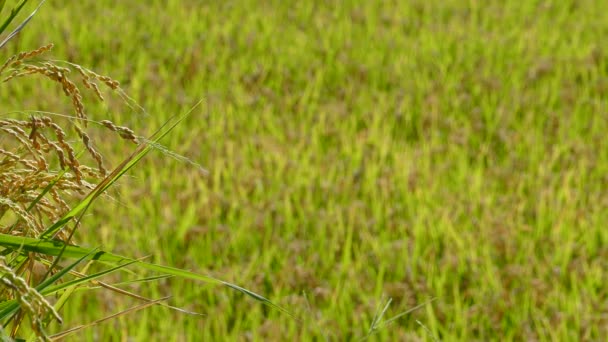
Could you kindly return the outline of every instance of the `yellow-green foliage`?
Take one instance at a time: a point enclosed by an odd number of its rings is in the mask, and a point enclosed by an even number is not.
[[[367,336],[375,316],[392,297],[383,320],[437,298],[386,326],[381,324],[373,336],[382,340],[597,340],[608,334],[607,246],[608,98],[608,5],[601,1],[260,1],[98,1],[49,1],[25,30],[0,52],[5,56],[54,42],[53,58],[70,60],[119,80],[126,92],[147,109],[148,115],[138,114],[110,99],[106,108],[94,102],[87,108],[91,120],[109,119],[142,132],[152,132],[170,117],[204,98],[204,105],[162,142],[209,169],[209,176],[159,154],[145,160],[84,218],[78,241],[133,256],[218,276],[260,293],[297,314],[299,321],[227,290],[176,279],[118,286],[154,298],[172,294],[171,305],[206,314],[202,319],[157,306],[82,331],[80,338],[159,340],[307,340],[323,337],[346,341]],[[55,88],[30,79],[1,85],[0,107],[70,112],[71,102]],[[138,300],[103,291],[79,293],[61,314],[67,327],[88,322],[136,304]],[[110,166],[124,157],[125,148],[103,130],[94,135]],[[113,278],[114,283],[130,278],[127,274]]]

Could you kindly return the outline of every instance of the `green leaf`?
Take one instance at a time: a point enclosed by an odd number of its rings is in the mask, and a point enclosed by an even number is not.
[[[42,0],[33,12],[12,31],[0,44],[0,49],[10,40],[20,32],[25,27],[36,14],[42,5],[46,0]],[[0,29],[0,33],[2,33],[19,12],[23,7],[28,0],[23,0],[20,6],[15,8],[11,11],[11,14],[4,23]]]
[[[17,15],[23,7],[27,2],[29,0],[22,0],[22,2],[12,9],[10,14],[0,27],[0,34],[1,34]],[[3,0],[2,5],[3,8],[4,6],[5,0]]]
[[[0,48],[1,48],[24,28],[34,16],[42,5],[46,0],[42,0],[34,11],[16,28],[1,42],[0,43]],[[0,33],[6,28],[4,27],[0,32]],[[24,3],[28,1],[24,0]],[[20,7],[19,10],[21,9]]]
[[[136,260],[126,257],[99,250],[86,248],[73,245],[69,245],[57,240],[42,240],[34,238],[14,236],[5,234],[0,234],[0,246],[14,249],[54,256],[61,255],[68,258],[80,258],[83,260],[96,260],[114,264],[118,266],[132,263],[142,268],[149,270],[193,280],[203,281],[208,283],[219,284],[223,285],[246,295],[252,298],[293,317],[291,313],[285,309],[275,304],[266,298],[258,294],[231,283],[220,280],[213,277],[175,268]]]
[[[78,278],[65,283],[58,284],[49,287],[39,292],[44,295],[49,295],[53,294],[70,287],[77,286],[96,279],[130,265],[136,262],[135,261],[119,265],[102,271],[94,274],[88,275],[84,277]]]

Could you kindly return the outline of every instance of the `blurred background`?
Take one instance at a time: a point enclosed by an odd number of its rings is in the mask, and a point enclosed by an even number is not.
[[[124,90],[147,111],[133,110],[108,91],[103,105],[90,94],[84,97],[90,119],[108,119],[148,136],[171,117],[201,105],[161,143],[206,168],[210,174],[158,152],[152,152],[89,211],[75,239],[78,243],[218,277],[261,294],[294,313],[299,321],[225,288],[175,278],[132,284],[119,283],[154,274],[116,275],[105,280],[150,298],[172,295],[169,304],[206,315],[193,317],[158,305],[81,331],[76,340],[355,340],[367,337],[380,340],[597,340],[608,334],[607,242],[608,126],[608,6],[599,1],[250,1],[100,1],[47,1],[23,32],[0,51],[2,58],[54,42],[51,58],[73,62],[120,81]],[[2,85],[2,111],[34,109],[72,114],[71,102],[54,83],[33,77]],[[58,330],[87,323],[141,302],[101,289],[79,293],[63,313],[66,324]],[[115,166],[134,149],[129,143],[109,138],[106,130],[91,132],[109,164]],[[383,320],[397,319],[370,329],[390,298]]]

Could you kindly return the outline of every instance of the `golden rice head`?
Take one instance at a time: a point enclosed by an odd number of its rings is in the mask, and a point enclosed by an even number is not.
[[[16,222],[4,226],[0,223],[0,232],[18,235],[36,236],[50,223],[54,223],[70,210],[69,202],[77,195],[82,196],[92,190],[109,172],[104,163],[102,155],[95,147],[90,135],[85,130],[89,121],[86,114],[82,94],[76,83],[70,77],[73,70],[77,71],[83,85],[94,93],[99,99],[104,100],[97,82],[115,90],[124,99],[124,94],[117,81],[72,63],[63,62],[67,67],[60,66],[53,62],[39,59],[42,55],[51,50],[52,43],[34,50],[20,53],[9,58],[0,68],[0,79],[6,82],[30,75],[41,75],[60,85],[65,95],[71,99],[75,114],[71,119],[60,122],[43,115],[31,116],[28,121],[9,118],[0,118],[0,139],[10,142],[0,148],[0,220],[10,211]],[[139,144],[140,140],[131,129],[105,120],[97,123],[124,139]],[[87,165],[77,152],[83,149],[79,144],[84,147],[84,151],[97,165]],[[72,128],[80,139],[73,141],[68,136],[68,127]],[[62,231],[58,238],[67,238],[67,231]]]

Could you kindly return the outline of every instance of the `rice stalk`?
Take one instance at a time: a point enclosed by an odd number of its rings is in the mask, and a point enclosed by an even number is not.
[[[27,119],[8,117],[0,118],[0,141],[4,142],[0,149],[0,234],[44,240],[49,227],[61,220],[72,208],[69,204],[90,193],[111,174],[87,129],[89,121],[83,100],[82,88],[94,93],[98,99],[104,100],[100,88],[101,84],[113,91],[122,91],[117,81],[73,64],[65,66],[43,59],[43,55],[51,50],[54,45],[50,44],[34,50],[23,52],[8,58],[0,68],[0,78],[3,82],[12,82],[23,77],[41,76],[59,85],[63,92],[71,101],[74,114],[59,118],[41,113],[31,113]],[[25,315],[31,319],[33,332],[44,341],[47,335],[44,331],[45,319],[50,314],[60,321],[59,316],[36,290],[34,286],[56,271],[61,253],[51,255],[45,250],[24,253],[23,245],[12,247],[3,243],[5,255],[12,257],[0,266],[2,284],[8,291],[1,291],[2,304],[14,298],[19,300],[21,309],[11,314],[13,327],[10,337],[15,337],[21,329],[21,322]],[[140,141],[131,129],[104,119],[98,123],[118,138],[140,145]],[[53,235],[53,239],[61,240],[67,246],[74,243],[72,237],[79,224],[77,220],[68,227],[67,222]],[[41,261],[52,266],[40,269]]]

